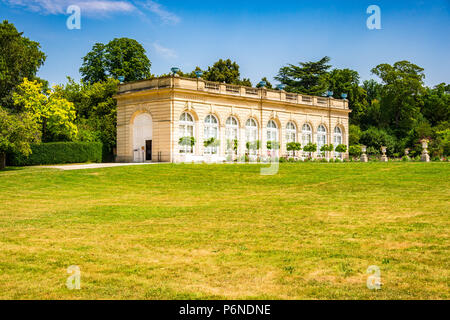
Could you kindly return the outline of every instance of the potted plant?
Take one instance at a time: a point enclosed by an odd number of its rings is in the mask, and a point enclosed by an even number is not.
[[[205,148],[210,147],[218,147],[220,143],[220,141],[215,138],[211,137],[213,138],[210,138],[204,141],[204,144]]]
[[[195,146],[196,141],[194,137],[187,136],[179,139],[179,145],[182,146],[188,146],[192,148]]]
[[[291,143],[287,143],[286,147],[287,151],[294,154],[295,157],[297,151],[301,151],[302,149],[301,144],[297,142],[289,142]]]
[[[204,147],[207,148],[211,148],[207,154],[206,151],[208,150],[205,150],[206,160],[208,163],[212,161],[213,155],[217,155],[217,150],[216,148],[220,145],[220,141],[213,137],[210,138],[204,141]]]
[[[303,148],[303,151],[308,153],[308,159],[311,159],[312,157],[312,155],[315,151],[316,153],[317,148],[317,144],[309,143]]]
[[[231,139],[227,140],[227,152],[230,153],[232,152],[230,151],[234,151],[235,152],[233,153],[237,155],[238,147],[238,139],[230,140]]]
[[[343,154],[347,152],[347,146],[344,144],[340,144],[336,147],[335,151],[341,154],[340,155],[341,161],[343,158]]]
[[[332,144],[326,144],[322,146],[320,150],[322,153],[324,157],[325,155],[325,157],[328,162],[329,154],[329,153],[333,151],[334,147]]]
[[[258,140],[257,140],[253,142],[247,142],[246,145],[247,150],[247,154],[249,157],[249,159],[251,155],[251,151],[256,151],[260,149],[261,145],[260,141]],[[257,157],[256,158],[257,160]]]

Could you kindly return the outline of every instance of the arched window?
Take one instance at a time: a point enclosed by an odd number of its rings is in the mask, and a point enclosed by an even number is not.
[[[195,124],[192,115],[188,113],[183,113],[180,118],[179,129],[179,135],[180,139],[183,139],[183,141],[180,145],[180,153],[187,153],[192,154],[193,152],[193,147],[190,143],[191,138],[195,137],[194,136],[194,130]]]
[[[256,145],[256,143],[258,140],[258,126],[257,122],[253,119],[249,119],[246,123],[246,140],[247,148],[250,147],[249,150],[249,154],[252,155],[257,155],[258,149]]]
[[[279,141],[278,132],[278,128],[275,122],[276,121],[271,120],[268,122],[267,129],[267,141],[272,141],[277,142]]]
[[[334,143],[334,148],[335,150],[337,146],[343,143],[343,141],[342,130],[339,128],[341,127],[335,127],[334,131],[334,135],[333,139]],[[335,156],[338,157],[340,157],[341,154],[337,152],[335,152]]]
[[[302,143],[303,147],[304,147],[310,143],[312,143],[312,130],[310,125],[308,124],[304,124],[302,128]]]
[[[338,127],[337,126],[334,130],[334,145],[337,146],[341,144],[342,144],[343,139],[342,138],[342,132],[340,128]]]
[[[227,148],[227,152],[230,153],[237,153],[236,146],[238,139],[238,133],[239,127],[237,119],[234,117],[229,117],[226,122],[226,132]]]
[[[268,122],[267,129],[267,142],[269,142],[269,141],[273,143],[275,142],[278,143],[279,141],[278,128],[275,122],[276,121],[271,120]],[[278,155],[278,148],[274,148],[272,145],[272,150],[268,150],[270,156],[275,156],[277,153]]]
[[[292,122],[288,122],[286,129],[286,142],[288,143],[297,141],[297,132],[296,125]]]
[[[319,153],[322,147],[323,146],[327,144],[327,131],[325,127],[326,126],[320,125],[317,130],[317,145],[318,151]]]
[[[286,127],[286,143],[298,142],[297,141],[297,130],[296,125],[292,122],[288,122],[287,126]],[[295,154],[295,151],[289,151],[289,155],[292,156],[296,155]]]
[[[216,117],[212,115],[208,115],[205,120],[204,129],[204,140],[206,141],[210,140],[213,141],[210,146],[205,147],[205,149],[204,153],[207,154],[218,154],[218,142],[219,136],[218,121]]]

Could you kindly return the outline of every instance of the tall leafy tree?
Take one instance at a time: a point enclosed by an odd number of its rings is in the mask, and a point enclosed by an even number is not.
[[[112,154],[113,149],[116,145],[117,103],[112,97],[117,91],[118,81],[110,78],[105,81],[91,84],[87,83],[77,83],[71,78],[66,85],[58,87],[58,91],[61,96],[74,104],[77,116],[78,136],[78,140],[85,141],[99,141],[103,143],[104,149],[104,155],[108,156]],[[104,159],[110,161],[113,159]]]
[[[41,133],[37,124],[30,113],[18,113],[10,114],[7,110],[0,107],[0,170],[4,169],[6,164],[6,153],[20,153],[28,156],[31,152],[30,144],[39,142],[41,137]]]
[[[92,49],[83,59],[83,64],[80,70],[82,76],[83,82],[92,83],[104,81],[110,77],[117,78],[119,76],[124,76],[127,82],[146,79],[151,77],[150,69],[152,64],[146,55],[146,51],[140,43],[133,39],[125,38],[116,38],[105,45],[97,42]]]
[[[350,115],[352,123],[360,125],[361,119],[366,112],[368,107],[367,96],[367,92],[359,84],[360,78],[357,71],[349,69],[333,69],[328,75],[328,86],[329,90],[333,91],[334,97],[339,100],[344,92],[348,95],[349,107],[352,111]]]
[[[44,53],[40,50],[40,43],[32,41],[28,38],[23,36],[23,33],[18,31],[14,25],[5,20],[0,25],[0,104],[6,107],[12,107],[12,102],[11,98],[13,89],[22,82],[23,78],[33,79],[40,67],[44,64],[46,57]]]
[[[369,102],[370,103],[375,100],[380,101],[381,99],[381,91],[383,86],[379,83],[376,81],[372,79],[363,82],[363,86],[362,87],[366,92],[367,94],[367,98]]]
[[[330,62],[330,58],[326,56],[320,60],[315,62],[300,62],[298,66],[291,64],[281,68],[275,79],[286,85],[286,91],[303,94],[318,95],[322,95],[328,90],[328,72],[331,67],[328,63]]]
[[[83,65],[80,69],[80,73],[81,73],[83,77],[83,81],[87,83],[93,83],[97,82],[104,81],[108,78],[109,72],[106,61],[105,56],[105,45],[101,43],[96,43],[93,47],[91,51],[83,58]]]
[[[203,76],[205,80],[217,82],[222,82],[230,84],[241,84],[239,66],[236,62],[233,62],[229,59],[225,60],[221,59],[212,65],[214,66],[208,67],[207,72],[206,70]]]
[[[423,101],[424,103],[421,111],[425,118],[429,121],[432,126],[435,126],[442,122],[449,121],[450,117],[450,85],[446,85],[445,83],[441,83],[433,88],[426,88],[426,89],[423,95]]]
[[[378,76],[383,81],[383,87],[381,91],[381,120],[383,126],[392,128],[399,139],[406,136],[411,129],[416,125],[419,118],[422,101],[421,96],[424,92],[423,82],[425,77],[423,73],[424,69],[408,61],[399,61],[392,65],[386,64],[382,64],[373,69],[372,73]]]
[[[13,94],[13,100],[16,108],[30,115],[34,120],[40,126],[44,142],[74,140],[77,134],[77,126],[74,124],[76,116],[75,110],[73,104],[65,99],[56,91],[42,92],[42,84],[36,81],[30,81],[25,78],[22,84],[18,86]]]
[[[216,62],[206,70],[202,70],[198,65],[193,72],[187,73],[180,71],[177,74],[182,77],[191,78],[197,78],[196,71],[202,71],[203,73],[202,79],[209,81],[216,82],[238,85],[247,86],[251,87],[252,85],[251,80],[247,78],[240,79],[240,66],[235,62],[233,62],[229,59],[225,60],[221,59]],[[169,76],[169,74],[164,74],[163,76]]]

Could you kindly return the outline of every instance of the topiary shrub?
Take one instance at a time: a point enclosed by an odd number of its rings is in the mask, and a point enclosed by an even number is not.
[[[344,144],[340,144],[336,147],[335,151],[340,153],[344,153],[347,152],[347,146]]]
[[[317,151],[317,144],[309,143],[303,148],[303,151],[312,153]]]
[[[18,154],[13,154],[9,155],[9,165],[14,166],[50,165],[57,164],[82,163],[89,162],[95,162],[99,163],[102,162],[102,153],[103,145],[99,142],[58,142],[56,143],[51,143],[35,144],[31,145],[32,154],[28,157]]]
[[[362,153],[361,148],[361,146],[357,145],[353,145],[349,147],[349,155],[352,157],[356,158],[360,157]]]

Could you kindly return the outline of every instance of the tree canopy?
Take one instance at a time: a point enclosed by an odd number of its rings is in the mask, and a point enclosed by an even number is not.
[[[422,105],[421,96],[424,92],[424,69],[407,61],[399,61],[392,65],[386,64],[382,64],[372,69],[372,73],[376,75],[381,79],[383,84],[382,90],[381,106],[380,104],[382,126],[387,127],[391,127],[399,136],[404,137],[415,125],[420,115],[420,110]]]
[[[348,95],[349,107],[352,111],[351,118],[357,121],[367,112],[367,92],[359,85],[360,79],[358,72],[350,69],[334,69],[327,75],[328,90],[333,91],[333,97],[339,100],[344,93]]]
[[[231,59],[225,59],[227,60],[220,59],[211,66],[206,70],[202,70],[198,65],[195,70],[189,73],[185,73],[181,71],[178,72],[178,75],[185,77],[192,78],[197,78],[196,71],[200,71],[203,73],[202,78],[205,80],[215,82],[238,85],[247,86],[252,87],[251,79],[245,78],[241,79],[240,66],[235,62],[231,61]]]
[[[39,142],[41,138],[41,133],[36,122],[30,113],[19,113],[11,114],[0,106],[0,170],[4,169],[6,160],[6,153],[12,152],[17,153],[21,153],[27,156],[31,153],[31,149],[30,144]]]
[[[281,68],[275,79],[286,85],[286,91],[288,91],[302,94],[315,95],[323,95],[327,90],[329,85],[328,82],[328,72],[331,67],[328,63],[330,62],[330,58],[326,56],[318,61],[314,62],[300,62],[298,66],[291,64]]]
[[[204,71],[203,78],[208,81],[218,82],[230,84],[252,86],[250,79],[245,79],[241,80],[240,76],[240,66],[235,62],[233,62],[229,59],[225,60],[221,59],[212,65],[214,66],[208,67],[208,71]]]
[[[125,38],[116,38],[105,45],[101,43],[96,43],[91,50],[83,59],[83,64],[80,70],[83,82],[92,84],[96,82],[101,82],[106,80],[111,77],[116,79],[120,76],[124,76],[127,82],[147,79],[151,77],[150,69],[152,64],[146,54],[146,51],[140,43],[133,39]]]
[[[40,43],[32,41],[28,38],[23,36],[23,33],[18,31],[14,25],[5,20],[0,25],[0,105],[7,107],[12,107],[12,92],[14,88],[22,82],[24,78],[34,79],[37,72],[44,63],[46,58],[45,54],[40,49]]]
[[[13,95],[13,100],[16,107],[20,111],[29,115],[41,127],[42,137],[44,142],[71,140],[75,139],[77,135],[77,126],[74,124],[76,116],[73,104],[65,99],[55,90],[42,92],[42,84],[36,81],[30,81],[25,78],[22,84],[19,85]]]
[[[74,104],[77,117],[78,135],[77,140],[85,142],[91,142],[98,141],[103,143],[106,156],[111,156],[113,149],[116,145],[117,104],[113,97],[116,92],[119,83],[117,80],[110,78],[105,81],[92,84],[86,83],[76,83],[73,79],[69,78],[67,84],[57,88],[58,93],[67,100]]]

